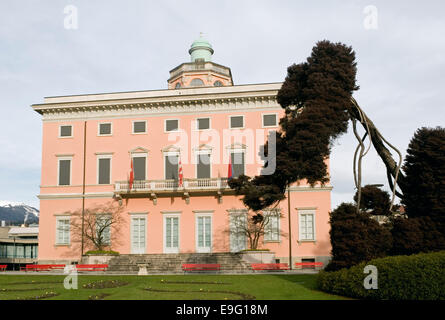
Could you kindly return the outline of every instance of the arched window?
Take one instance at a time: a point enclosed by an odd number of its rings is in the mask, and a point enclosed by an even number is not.
[[[223,86],[223,83],[220,81],[218,80],[214,82],[214,86],[216,87]]]
[[[177,82],[175,86],[175,89],[177,89],[181,88],[181,83],[179,82]]]
[[[190,86],[204,86],[204,82],[200,79],[198,78],[196,78],[192,80],[190,84]]]

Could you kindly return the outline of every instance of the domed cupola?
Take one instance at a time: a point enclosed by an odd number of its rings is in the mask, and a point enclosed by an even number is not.
[[[191,62],[187,63],[183,63],[170,71],[170,77],[168,81],[168,89],[179,89],[191,87],[216,87],[229,86],[233,85],[233,82],[230,68],[212,62],[212,56],[214,51],[209,41],[204,38],[202,33],[200,33],[200,37],[193,42],[188,52],[190,53]]]
[[[191,57],[191,62],[195,62],[204,60],[206,62],[211,61],[212,56],[214,52],[214,51],[210,43],[204,38],[202,33],[200,33],[200,37],[192,43],[190,50],[189,48],[189,53]]]

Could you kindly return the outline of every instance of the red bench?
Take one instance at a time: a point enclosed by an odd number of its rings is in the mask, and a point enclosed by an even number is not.
[[[58,270],[56,269],[62,270],[65,268],[65,264],[40,264],[42,265],[36,264],[29,264],[24,267],[22,267],[21,266],[20,271],[45,271]]]
[[[289,270],[289,267],[287,263],[252,263],[251,266],[252,270],[258,271],[259,270]]]
[[[108,264],[77,264],[76,267],[77,271],[106,271],[107,267],[108,269]]]
[[[301,269],[306,268],[314,268],[318,267],[321,268],[323,267],[323,263],[321,262],[298,262],[300,263],[295,263],[295,265],[298,269],[299,266]]]
[[[0,271],[6,271],[7,265],[0,265]]]
[[[187,271],[219,271],[220,269],[220,264],[182,264],[182,269],[184,272]]]

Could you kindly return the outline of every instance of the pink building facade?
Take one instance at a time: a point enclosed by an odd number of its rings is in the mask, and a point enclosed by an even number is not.
[[[237,252],[249,248],[247,238],[233,230],[247,215],[247,210],[238,196],[227,185],[229,162],[235,174],[258,175],[263,163],[258,154],[270,131],[279,129],[278,123],[284,112],[275,99],[281,83],[234,85],[230,69],[212,62],[213,48],[201,37],[190,48],[191,62],[182,64],[171,71],[167,89],[146,91],[80,95],[45,98],[43,104],[33,104],[33,109],[42,115],[43,129],[40,207],[39,262],[62,261],[68,262],[79,261],[83,252],[91,248],[82,248],[76,242],[71,225],[74,212],[113,204],[120,208],[121,223],[110,228],[110,248],[122,254],[148,254]],[[311,187],[304,182],[290,186],[290,208],[285,198],[274,211],[267,212],[271,216],[265,236],[260,240],[260,247],[270,250],[280,262],[289,262],[290,250],[293,262],[308,261],[328,261],[330,257],[329,220],[331,185]],[[130,190],[129,177],[133,169],[134,181]],[[116,229],[120,229],[118,240],[111,237]]]

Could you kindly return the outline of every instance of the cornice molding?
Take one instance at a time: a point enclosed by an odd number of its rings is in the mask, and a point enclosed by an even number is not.
[[[164,97],[134,98],[128,99],[85,101],[37,104],[32,106],[35,111],[41,114],[44,121],[52,120],[73,119],[108,118],[117,117],[172,114],[170,113],[181,114],[229,111],[245,111],[272,108],[281,108],[276,99],[277,90],[266,90],[264,91],[258,91],[238,92],[219,94],[214,93],[185,96],[180,95]]]

